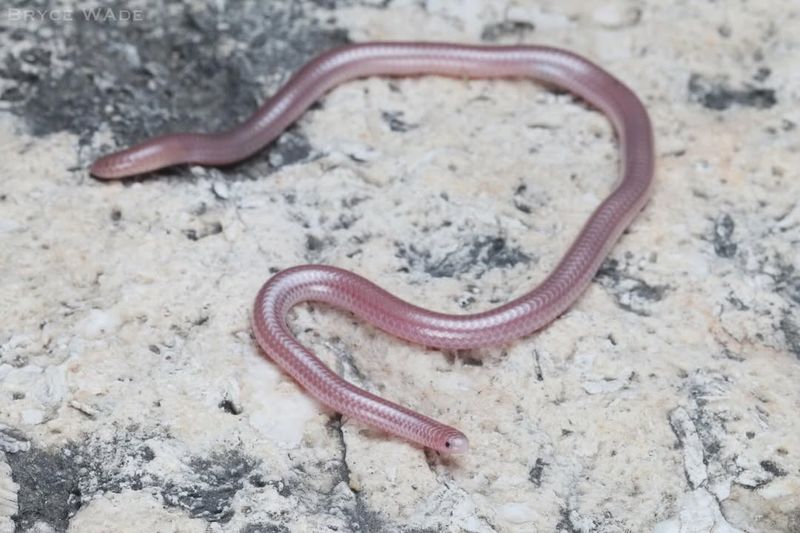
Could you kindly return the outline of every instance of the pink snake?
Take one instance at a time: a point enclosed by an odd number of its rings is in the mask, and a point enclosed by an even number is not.
[[[283,87],[243,123],[223,133],[203,134],[186,133],[161,136],[96,160],[89,170],[96,177],[106,179],[122,178],[178,164],[225,165],[245,159],[267,145],[329,89],[345,81],[368,76],[441,75],[462,78],[531,78],[571,91],[605,113],[614,126],[621,148],[622,179],[610,195],[598,206],[553,271],[533,290],[495,309],[468,315],[452,315],[435,312],[407,303],[357,274],[331,266],[307,265],[286,269],[267,281],[256,296],[252,322],[257,341],[265,353],[319,401],[337,412],[442,453],[465,453],[470,445],[461,431],[369,393],[343,380],[297,340],[285,320],[290,308],[304,301],[323,302],[350,312],[385,331],[412,342],[441,349],[464,349],[505,343],[538,330],[567,310],[591,281],[611,247],[647,201],[654,174],[654,144],[651,122],[644,106],[631,90],[597,65],[571,52],[543,46],[473,46],[456,44],[387,42],[348,45],[323,53],[302,67]]]

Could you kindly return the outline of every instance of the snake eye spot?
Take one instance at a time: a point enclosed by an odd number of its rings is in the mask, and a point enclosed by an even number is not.
[[[469,444],[465,436],[453,436],[446,439],[441,450],[449,454],[461,454],[466,453],[469,449]]]

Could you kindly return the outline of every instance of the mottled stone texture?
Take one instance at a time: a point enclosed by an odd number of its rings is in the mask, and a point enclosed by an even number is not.
[[[84,2],[9,2],[0,16],[0,531],[496,532],[800,532],[800,68],[800,4],[792,0],[755,2],[511,1],[144,1],[114,3],[104,22],[83,15]],[[99,183],[85,172],[93,157],[150,135],[183,129],[216,130],[240,121],[312,54],[350,40],[423,39],[467,42],[540,43],[570,48],[604,65],[642,95],[655,123],[659,165],[654,196],[576,305],[546,330],[510,345],[454,354],[403,343],[324,305],[300,305],[290,321],[304,342],[351,381],[464,429],[474,446],[467,457],[443,458],[339,417],[311,400],[256,349],[247,317],[257,288],[272,273],[303,262],[333,264],[359,272],[412,302],[448,312],[479,312],[526,291],[546,274],[617,175],[617,146],[608,122],[578,100],[530,82],[376,78],[350,83],[331,92],[273,145],[249,161],[224,169],[178,168],[122,183]]]

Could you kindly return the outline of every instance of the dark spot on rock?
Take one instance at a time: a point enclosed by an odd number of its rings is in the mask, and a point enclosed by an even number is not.
[[[23,83],[35,83],[41,78],[30,69],[25,68],[19,58],[11,54],[7,54],[5,60],[5,64],[0,67],[0,76],[12,80]]]
[[[15,400],[20,400],[25,398],[26,396],[24,392],[16,392],[12,393],[12,399]]]
[[[715,470],[719,468],[726,470],[734,477],[738,472],[738,468],[734,466],[736,453],[727,443],[728,427],[731,421],[730,414],[723,409],[719,411],[717,406],[709,402],[708,398],[732,386],[732,379],[727,375],[704,370],[698,370],[692,375],[688,390],[691,400],[687,413],[702,445],[704,463]],[[678,425],[672,412],[670,418],[670,424]],[[767,416],[769,415],[757,405],[755,409]]]
[[[307,4],[290,2],[233,3],[223,9],[212,2],[200,10],[189,4],[172,4],[169,8],[152,5],[146,10],[153,15],[133,24],[103,24],[78,16],[69,24],[44,22],[32,28],[17,28],[11,38],[38,43],[36,48],[9,52],[0,66],[0,75],[25,98],[11,106],[11,111],[26,119],[33,134],[40,135],[65,130],[73,132],[85,139],[102,123],[110,126],[118,146],[127,145],[159,133],[174,131],[219,131],[240,121],[253,112],[263,99],[264,93],[275,89],[279,81],[317,54],[347,41],[345,31],[325,28],[311,16],[305,16]],[[248,45],[233,48],[230,54],[221,54],[218,43],[228,41]],[[273,86],[264,88],[259,76],[270,72]],[[50,57],[57,54],[62,68],[50,68]]]
[[[677,439],[677,448],[682,448],[684,445],[684,441],[686,437],[686,432],[682,425],[676,421],[671,412],[668,419],[671,428],[673,432]]]
[[[721,445],[719,441],[716,440],[704,445],[704,450],[707,456],[717,455],[721,449]]]
[[[514,189],[512,201],[515,208],[520,211],[526,214],[531,214],[535,209],[544,207],[550,201],[549,196],[545,193],[533,191],[530,191],[526,184],[522,183]]]
[[[298,132],[295,125],[281,135],[276,142],[272,143],[268,149],[268,159],[271,166],[276,168],[292,164],[306,160],[312,152],[311,146],[306,136]]]
[[[520,211],[524,213],[529,214],[532,212],[532,208],[528,205],[519,201],[519,200],[515,199],[514,202],[514,206]]]
[[[150,446],[144,445],[140,450],[140,456],[144,462],[149,462],[153,460],[156,456],[154,452]]]
[[[362,157],[360,157],[352,153],[347,153],[348,158],[354,162],[359,163],[359,164],[366,163],[368,160]]]
[[[560,519],[556,526],[556,531],[559,533],[582,533],[584,528],[576,526],[574,522],[572,521],[571,512],[567,507],[562,507],[559,512],[560,512]]]
[[[313,252],[319,252],[324,246],[324,241],[313,235],[309,234],[306,237],[306,241],[305,246],[308,251]]]
[[[782,257],[778,256],[773,266],[777,270],[777,274],[770,272],[768,275],[774,279],[775,289],[778,294],[789,300],[790,305],[800,304],[800,274],[794,265],[786,261]]]
[[[724,346],[721,352],[723,356],[730,360],[738,362],[742,362],[745,360],[739,352],[735,352],[726,346]]]
[[[783,477],[787,475],[787,472],[776,465],[773,461],[769,460],[764,460],[759,463],[762,469],[776,477]]]
[[[765,81],[771,74],[771,68],[761,66],[756,72],[753,77],[756,81],[761,82]]]
[[[783,332],[786,344],[790,352],[800,359],[800,327],[789,318],[789,314],[786,314],[781,320],[779,324],[780,331]]]
[[[365,383],[369,381],[368,376],[361,371],[354,357],[351,349],[338,337],[334,337],[330,339],[330,346],[336,357],[337,372],[343,375],[348,375],[354,377],[358,382]]]
[[[692,99],[709,109],[718,110],[725,110],[735,104],[746,107],[751,107],[759,109],[768,109],[777,103],[774,90],[749,86],[739,89],[730,88],[723,79],[708,79],[694,72],[690,77],[688,84],[688,90]]]
[[[164,503],[169,506],[183,509],[193,518],[202,518],[210,522],[228,522],[233,515],[232,501],[255,466],[254,461],[235,450],[224,453],[214,454],[208,458],[195,458],[188,463],[192,473],[193,480],[186,484],[167,483],[162,494]]]
[[[218,407],[224,411],[234,415],[238,415],[242,413],[242,409],[232,401],[226,398],[218,403]]]
[[[750,309],[750,307],[746,305],[743,301],[738,298],[731,293],[726,299],[736,310],[742,311],[746,311]]]
[[[342,207],[346,209],[350,209],[366,201],[371,199],[371,196],[365,195],[354,195],[354,196],[342,199],[340,203]]]
[[[191,322],[195,326],[201,326],[205,324],[209,321],[209,317],[208,315],[204,315],[193,321]]]
[[[219,221],[206,225],[202,228],[198,230],[196,229],[189,229],[183,230],[183,234],[191,241],[197,241],[209,236],[220,234],[223,230],[223,226]]]
[[[729,214],[724,214],[715,221],[714,226],[714,232],[712,238],[715,252],[719,257],[730,258],[736,254],[737,248],[737,244],[732,241],[732,237],[735,227],[734,221]]]
[[[111,220],[115,222],[120,221],[122,217],[122,213],[120,209],[115,208],[111,211],[111,215],[110,216]]]
[[[280,524],[275,524],[255,523],[253,524],[249,524],[240,529],[240,533],[289,533],[290,531],[287,526]]]
[[[537,458],[534,466],[530,469],[529,474],[529,479],[536,487],[540,487],[542,482],[542,477],[544,468],[547,464],[541,458]]]
[[[649,303],[661,301],[670,287],[666,285],[650,285],[642,279],[629,274],[622,270],[617,259],[607,259],[602,265],[594,279],[603,286],[612,291],[618,306],[627,311],[643,316],[650,316],[646,308]]]
[[[465,245],[443,254],[420,248],[413,244],[407,246],[396,242],[397,249],[396,256],[405,259],[409,269],[421,269],[433,277],[444,277],[449,278],[471,271],[475,272],[476,278],[480,278],[485,272],[493,268],[511,268],[519,264],[528,264],[534,260],[518,247],[509,247],[505,239],[501,237],[485,236],[477,236]]]
[[[161,352],[160,348],[156,345],[152,344],[148,346],[149,351],[150,351],[155,354],[160,354]]]
[[[409,124],[402,120],[403,112],[383,112],[382,115],[383,120],[387,123],[390,129],[395,132],[406,132],[417,127],[416,125]]]
[[[24,62],[33,65],[40,65],[48,68],[50,65],[51,52],[40,48],[30,48],[32,49],[23,50],[19,55],[20,59]]]
[[[44,522],[57,531],[66,531],[72,516],[82,507],[82,495],[79,485],[78,472],[81,466],[76,464],[70,448],[49,451],[33,447],[27,451],[7,454],[6,459],[12,471],[12,479],[19,485],[18,498],[18,511],[16,517],[16,526],[18,531],[27,531],[38,522]]]
[[[643,282],[641,282],[631,289],[631,293],[643,299],[651,301],[661,301],[666,290],[666,286],[654,286],[648,285]]]
[[[484,365],[482,358],[473,350],[462,349],[464,350],[454,350],[448,354],[453,356],[448,358],[451,362],[457,359],[467,366],[471,366],[480,367]]]
[[[341,213],[337,218],[335,223],[331,227],[332,230],[345,230],[351,228],[353,224],[362,218],[361,216],[350,212],[346,213]]]
[[[272,481],[267,483],[274,488],[280,496],[285,497],[289,497],[292,493],[291,489],[288,484],[287,484],[281,480],[276,481]]]
[[[25,97],[18,87],[12,87],[4,90],[0,96],[0,100],[13,103],[20,102],[25,99]]]
[[[485,25],[480,36],[483,41],[496,41],[503,37],[509,36],[513,36],[520,38],[526,34],[534,31],[535,27],[532,23],[525,21],[515,21],[507,20],[496,23]]]
[[[268,484],[261,474],[254,474],[247,479],[252,486],[259,488],[265,488]]]
[[[541,358],[539,350],[534,350],[535,365],[536,373],[536,379],[540,382],[544,381],[544,377],[542,368],[541,363]]]
[[[190,213],[196,216],[201,216],[207,213],[208,211],[208,206],[206,202],[201,202],[196,206],[194,207],[189,210]]]
[[[466,297],[460,299],[458,303],[461,308],[464,309],[468,309],[471,305],[475,303],[476,299],[474,297],[470,296],[466,296]],[[407,267],[404,271],[408,272],[408,271]]]

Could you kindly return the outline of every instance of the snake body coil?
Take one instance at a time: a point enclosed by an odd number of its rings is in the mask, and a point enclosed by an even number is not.
[[[322,403],[341,413],[440,452],[457,453],[468,451],[468,439],[458,430],[353,386],[332,371],[297,340],[285,321],[288,310],[302,301],[319,301],[346,310],[396,336],[424,345],[443,349],[470,348],[507,342],[538,330],[564,312],[585,289],[614,243],[645,203],[653,181],[654,152],[652,128],[647,112],[636,95],[618,80],[588,60],[567,51],[542,46],[474,46],[450,44],[386,42],[349,45],[325,53],[310,61],[244,123],[225,132],[212,134],[173,134],[155,138],[96,160],[89,172],[102,179],[122,178],[181,163],[224,165],[244,159],[271,142],[329,89],[345,81],[372,75],[401,76],[429,74],[475,78],[532,78],[571,91],[605,113],[614,126],[621,148],[622,178],[611,194],[598,206],[553,271],[533,290],[495,309],[470,315],[451,315],[434,312],[403,301],[356,274],[335,267],[308,265],[291,268],[274,275],[259,291],[253,311],[253,325],[257,341],[266,354]]]

